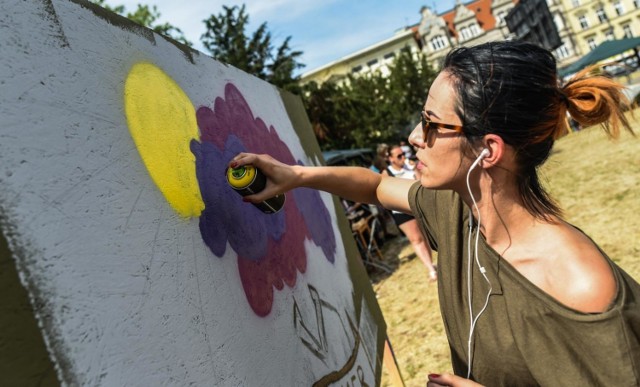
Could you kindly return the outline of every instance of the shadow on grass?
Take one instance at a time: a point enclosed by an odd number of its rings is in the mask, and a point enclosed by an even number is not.
[[[404,251],[410,244],[406,237],[398,236],[386,240],[381,248],[381,252],[383,257],[382,265],[388,267],[389,271],[387,271],[374,265],[365,264],[370,280],[374,285],[385,280],[392,276],[395,271],[399,268],[401,264],[414,259],[416,255],[411,248],[409,253]]]

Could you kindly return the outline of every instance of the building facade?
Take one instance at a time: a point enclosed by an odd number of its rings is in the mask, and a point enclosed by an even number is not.
[[[604,41],[640,36],[640,0],[560,0],[565,11],[564,15],[568,28],[572,31],[577,55],[582,56],[588,53]]]
[[[357,76],[377,71],[381,72],[385,76],[389,71],[388,65],[392,63],[395,58],[404,47],[409,47],[412,51],[417,52],[420,50],[415,37],[415,28],[403,28],[395,33],[392,37],[377,43],[313,70],[302,74],[301,81],[303,84],[311,82],[315,82],[319,84],[329,81],[340,83],[350,74]]]
[[[423,7],[421,11],[422,17],[418,29],[420,37],[424,43],[423,50],[427,55],[428,59],[434,68],[440,68],[444,58],[451,49],[460,46],[471,46],[490,41],[507,39],[508,30],[498,27],[494,12],[500,12],[504,16],[513,5],[512,0],[478,0],[465,4],[458,0],[453,10],[440,14],[436,14],[428,7]]]
[[[439,14],[435,13],[428,7],[421,8],[421,20],[415,25],[402,29],[389,39],[375,44],[316,69],[302,74],[301,79],[302,83],[314,82],[321,83],[329,80],[338,81],[345,78],[348,73],[359,75],[374,71],[388,72],[388,66],[403,47],[408,46],[415,52],[422,51],[435,69],[439,69],[446,54],[453,48],[460,46],[471,46],[490,41],[504,40],[513,38],[507,27],[505,18],[511,9],[517,4],[517,0],[476,0],[465,3],[457,0],[453,9]],[[567,66],[586,54],[605,40],[633,37],[640,35],[640,0],[546,0],[548,6],[561,40],[561,45],[553,51],[559,68]]]

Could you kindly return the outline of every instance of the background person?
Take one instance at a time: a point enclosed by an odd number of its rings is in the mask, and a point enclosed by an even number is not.
[[[413,213],[432,245],[438,249],[438,286],[441,309],[455,376],[431,374],[427,386],[461,385],[471,380],[490,386],[569,385],[638,385],[640,372],[640,285],[609,258],[587,235],[562,219],[560,209],[540,183],[537,171],[549,155],[555,140],[567,132],[566,111],[583,127],[602,123],[609,136],[616,138],[622,127],[632,132],[623,110],[628,107],[619,84],[585,70],[559,88],[556,63],[549,51],[517,40],[453,49],[444,60],[443,69],[429,89],[421,120],[409,138],[424,166],[420,183],[381,176],[366,169],[290,166],[263,155],[241,154],[232,159],[231,166],[254,164],[270,178],[265,191],[246,199],[259,201],[300,186],[319,189],[361,202],[378,203],[394,210]]]
[[[426,243],[416,220],[413,216],[399,211],[392,211],[392,216],[396,225],[404,234],[408,239],[417,255],[427,268],[429,272],[429,281],[437,281],[437,272],[432,260],[432,253],[430,248]],[[406,154],[401,145],[396,145],[389,148],[387,160],[388,160],[388,167],[382,171],[382,175],[412,180],[416,179],[414,172],[406,166]]]
[[[387,157],[389,149],[388,145],[384,143],[377,145],[375,156],[370,167],[374,172],[380,173],[388,167],[387,161]]]

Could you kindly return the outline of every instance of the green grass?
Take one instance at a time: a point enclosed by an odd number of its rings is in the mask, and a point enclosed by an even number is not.
[[[551,156],[540,172],[545,185],[564,211],[564,218],[587,233],[611,258],[634,278],[640,281],[640,121],[635,120],[633,126],[638,138],[625,133],[617,140],[609,140],[598,126],[565,136],[557,142]],[[413,259],[413,252],[406,242],[396,241],[384,246],[385,258],[396,267],[392,275],[383,277],[373,274],[374,287],[388,327],[388,335],[393,346],[401,373],[407,386],[425,386],[428,373],[437,373],[451,370],[448,347],[439,310],[436,285],[428,282],[428,272],[418,259]],[[384,369],[381,385],[388,386],[392,382]]]

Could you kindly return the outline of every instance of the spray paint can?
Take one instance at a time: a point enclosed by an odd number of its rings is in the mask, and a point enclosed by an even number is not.
[[[258,169],[250,165],[246,165],[235,168],[227,168],[226,176],[229,185],[242,196],[246,196],[258,193],[265,188],[267,180],[265,175]],[[252,203],[263,212],[267,214],[272,214],[277,212],[282,209],[285,201],[285,194],[281,194],[259,203]]]

